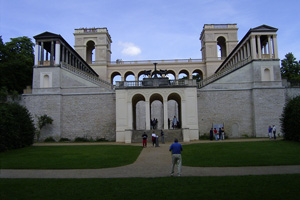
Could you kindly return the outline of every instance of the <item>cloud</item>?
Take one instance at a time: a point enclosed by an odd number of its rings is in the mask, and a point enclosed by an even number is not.
[[[128,42],[119,42],[119,44],[122,48],[122,49],[121,53],[126,56],[136,56],[140,54],[141,54],[141,49],[139,47],[132,43]]]

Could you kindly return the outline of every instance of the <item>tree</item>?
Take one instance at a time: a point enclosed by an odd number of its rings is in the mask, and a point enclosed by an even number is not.
[[[300,127],[300,96],[298,96],[288,101],[284,108],[281,118],[281,124],[282,130],[284,134],[284,139],[288,140],[299,141],[300,141],[300,131],[299,133]]]
[[[48,124],[52,124],[53,120],[49,115],[48,117],[45,113],[45,115],[39,116],[38,119],[38,129],[36,134],[37,136],[37,141],[39,141],[41,130],[44,127]]]
[[[281,60],[281,70],[282,78],[286,78],[290,81],[300,81],[300,61],[298,62],[292,53],[289,53],[285,55],[285,59]]]
[[[9,92],[16,90],[19,94],[23,92],[23,89],[27,86],[32,84],[32,78],[33,72],[32,67],[34,64],[34,52],[33,47],[34,45],[29,37],[25,37],[11,38],[11,41],[4,44],[0,36],[0,86],[7,88]]]

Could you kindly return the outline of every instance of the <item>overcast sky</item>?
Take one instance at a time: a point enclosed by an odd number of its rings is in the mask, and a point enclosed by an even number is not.
[[[265,24],[279,29],[277,33],[278,39],[279,56],[282,60],[288,52],[292,52],[296,58],[300,61],[300,17],[299,10],[300,0],[183,0],[0,0],[0,33],[4,42],[8,42],[12,38],[23,36],[31,37],[34,42],[33,36],[47,31],[61,35],[70,45],[74,47],[74,29],[79,28],[107,27],[112,39],[112,61],[117,59],[128,60],[148,60],[201,58],[201,46],[199,38],[204,24],[217,24],[236,23],[238,28],[238,41],[242,39],[249,29]]]

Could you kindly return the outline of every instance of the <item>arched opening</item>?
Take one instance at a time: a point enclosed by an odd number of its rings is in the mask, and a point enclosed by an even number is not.
[[[201,70],[197,69],[198,70],[194,70],[194,72],[192,74],[192,78],[196,80],[198,82],[202,80],[203,80],[203,74]]]
[[[135,81],[135,77],[133,72],[130,71],[125,73],[125,78],[124,76],[125,80],[126,81]]]
[[[46,88],[50,87],[50,80],[49,75],[44,75],[43,80],[43,84],[44,88]]]
[[[111,75],[111,84],[116,85],[116,83],[117,81],[121,81],[121,74],[118,72],[113,72]]]
[[[178,128],[182,128],[182,122],[181,105],[181,99],[180,95],[176,93],[173,93],[168,96],[168,118],[170,122],[170,124],[168,124],[168,127],[172,129]],[[172,122],[175,117],[177,120],[177,124],[173,126]]]
[[[186,70],[182,70],[179,72],[178,79],[189,79],[189,72]]]
[[[164,111],[163,102],[163,98],[160,94],[154,93],[150,98],[150,119],[152,122],[152,123],[150,122],[150,124],[151,128],[156,129],[163,129],[164,125]]]
[[[144,71],[140,71],[138,74],[138,80],[141,81],[145,78],[148,78],[148,76],[146,76]]]
[[[89,64],[93,64],[95,61],[95,43],[92,41],[88,41],[86,45],[86,62]]]
[[[146,120],[145,103],[145,98],[144,96],[140,94],[137,94],[133,96],[132,100],[133,116],[133,121],[132,119],[133,125],[133,129],[136,130],[145,130],[146,128]]]
[[[175,80],[176,79],[175,72],[171,70],[168,70],[166,74],[166,77],[170,78],[168,79],[171,80]]]
[[[218,57],[224,58],[227,57],[226,43],[226,39],[223,37],[221,36],[217,38],[218,52]]]
[[[263,81],[271,81],[271,73],[269,69],[267,68],[265,69],[264,70],[263,77]]]

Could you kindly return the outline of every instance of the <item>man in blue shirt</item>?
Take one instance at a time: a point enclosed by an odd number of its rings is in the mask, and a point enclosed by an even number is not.
[[[174,143],[170,146],[169,151],[172,151],[172,161],[171,176],[175,175],[174,174],[174,168],[175,164],[177,164],[178,170],[178,176],[181,176],[181,167],[182,163],[181,152],[183,149],[182,150],[182,146],[179,142],[178,144],[178,140],[179,139],[175,138]]]

